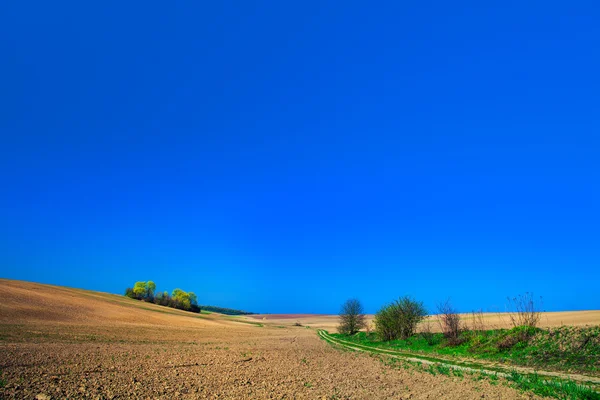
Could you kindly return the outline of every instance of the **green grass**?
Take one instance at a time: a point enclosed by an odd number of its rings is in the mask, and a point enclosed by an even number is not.
[[[450,366],[449,368],[448,366],[441,364],[437,364],[436,367],[437,372],[443,375],[450,376],[451,372]]]
[[[334,334],[331,336],[368,347],[422,354],[438,355],[463,359],[467,358],[487,360],[511,365],[524,366],[548,370],[575,372],[597,376],[600,372],[600,326],[590,327],[572,327],[564,326],[559,328],[547,329],[518,328],[472,332],[468,331],[462,334],[460,345],[449,345],[441,333],[433,334],[427,336],[418,334],[408,339],[385,342],[379,341],[375,333],[367,334],[363,332],[350,336]]]
[[[513,370],[507,379],[511,386],[524,391],[529,391],[544,397],[550,397],[559,399],[594,400],[600,400],[600,393],[599,393],[588,387],[569,380],[549,380],[541,377],[536,374],[524,375]]]
[[[435,376],[438,373],[437,370],[433,364],[430,364],[426,370],[426,371]]]
[[[446,365],[440,364],[434,364],[426,365],[405,360],[383,356],[378,356],[383,363],[388,366],[397,369],[402,368],[407,369],[412,368],[429,373],[433,375],[443,375],[464,378],[465,374],[470,376],[474,382],[481,381],[487,379],[494,385],[501,384],[508,385],[524,392],[532,392],[541,396],[567,400],[600,400],[600,393],[587,386],[579,384],[571,380],[561,380],[554,378],[543,377],[537,374],[521,374],[514,370],[510,371],[507,377],[500,377],[497,373],[473,372],[464,371],[458,368],[452,368]]]
[[[409,356],[414,355],[424,360],[450,363],[465,367],[480,368],[474,360],[470,366],[463,359],[469,357],[524,365],[547,370],[548,364],[558,370],[586,372],[598,372],[600,327],[563,327],[549,330],[523,328],[518,328],[507,330],[494,330],[482,332],[467,332],[462,336],[460,345],[450,346],[440,333],[427,336],[417,335],[409,339],[386,342],[379,341],[374,334],[359,333],[351,336],[332,334],[331,337],[349,342],[358,347],[371,351],[375,354],[384,355],[386,350],[391,351],[400,356]],[[561,379],[542,375],[522,373],[512,370],[505,379],[493,371],[506,371],[506,368],[485,367],[488,371],[474,372],[463,371],[446,365],[436,364],[420,367],[423,371],[436,375],[451,375],[462,377],[465,373],[471,375],[474,380],[489,379],[492,384],[506,384],[521,390],[559,399],[590,400],[600,400],[600,393],[590,386],[567,379]],[[394,366],[398,361],[387,361],[387,365]],[[441,355],[445,357],[435,359]]]

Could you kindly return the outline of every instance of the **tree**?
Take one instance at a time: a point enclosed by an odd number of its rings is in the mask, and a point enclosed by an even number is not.
[[[384,306],[376,313],[374,321],[375,327],[377,334],[381,340],[386,341],[395,340],[398,336],[399,329],[398,326],[397,310],[396,310],[395,304],[391,303]]]
[[[148,281],[147,284],[147,297],[152,300],[154,299],[154,295],[156,290],[156,286],[154,282],[152,281]]]
[[[198,313],[202,312],[201,311],[201,309],[197,301],[197,297],[194,292],[189,292],[190,304],[191,304],[190,309],[190,311]]]
[[[174,289],[172,293],[172,297],[175,302],[175,308],[179,308],[185,310],[190,310],[191,306],[191,302],[189,293],[177,288],[178,289]]]
[[[154,303],[163,306],[167,306],[171,307],[171,301],[172,301],[171,297],[167,291],[163,291],[165,292],[160,292],[156,294],[154,299]]]
[[[427,312],[422,302],[419,302],[407,296],[405,296],[397,301],[396,303],[400,310],[399,316],[400,318],[400,336],[403,338],[407,338],[413,335],[416,331],[418,324],[427,316]]]
[[[134,293],[138,299],[142,299],[146,297],[147,295],[148,289],[147,282],[141,281],[139,281],[135,283],[133,290]]]
[[[363,307],[359,300],[355,299],[349,299],[343,304],[339,315],[340,321],[338,328],[339,333],[350,335],[357,333],[361,329],[363,329],[366,325]]]
[[[381,339],[387,341],[399,338],[405,339],[411,336],[415,333],[418,324],[427,316],[427,312],[422,302],[418,302],[410,297],[405,296],[381,308],[375,316],[375,329]]]

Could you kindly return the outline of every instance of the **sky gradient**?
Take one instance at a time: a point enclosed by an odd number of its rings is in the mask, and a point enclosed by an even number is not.
[[[433,311],[436,303],[450,297],[459,310],[503,311],[508,297],[528,291],[542,297],[545,310],[600,309],[600,7],[594,2],[393,2],[368,5],[363,2],[151,2],[6,2],[0,4],[0,182],[0,277],[27,280],[118,293],[137,280],[155,280],[159,290],[185,289],[196,292],[200,303],[264,312],[336,313],[347,297],[361,298],[369,313],[403,294],[413,295]]]

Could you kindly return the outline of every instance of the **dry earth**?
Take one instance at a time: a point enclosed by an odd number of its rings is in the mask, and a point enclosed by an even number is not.
[[[282,325],[293,325],[296,323],[318,329],[324,329],[330,332],[336,332],[339,317],[335,315],[310,314],[259,314],[245,317],[254,320]],[[584,311],[548,312],[541,313],[539,327],[555,327],[565,325],[577,326],[592,325],[600,325],[600,310]],[[509,315],[505,313],[484,313],[484,322],[489,329],[504,328],[511,328]],[[431,324],[432,331],[439,331],[440,329],[435,317],[427,317]],[[463,314],[462,318],[467,324],[471,323],[473,319],[471,314]],[[372,324],[374,315],[368,315],[367,320]]]
[[[391,369],[378,358],[361,353],[341,351],[319,339],[313,329],[291,326],[281,327],[267,323],[262,327],[246,323],[241,319],[214,314],[202,315],[187,313],[108,294],[16,281],[0,279],[0,380],[0,398],[38,399],[89,398],[242,398],[377,399],[381,398],[408,399],[501,399],[538,398],[502,385],[492,385],[490,381],[432,375],[412,369]]]

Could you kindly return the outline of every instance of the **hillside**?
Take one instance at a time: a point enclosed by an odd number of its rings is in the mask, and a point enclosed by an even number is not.
[[[130,299],[124,296],[100,292],[20,281],[0,279],[0,296],[3,300],[0,304],[0,324],[25,325],[54,323],[78,325],[109,326],[113,328],[139,326],[158,326],[203,327],[227,325],[235,322],[215,312],[206,316]]]

